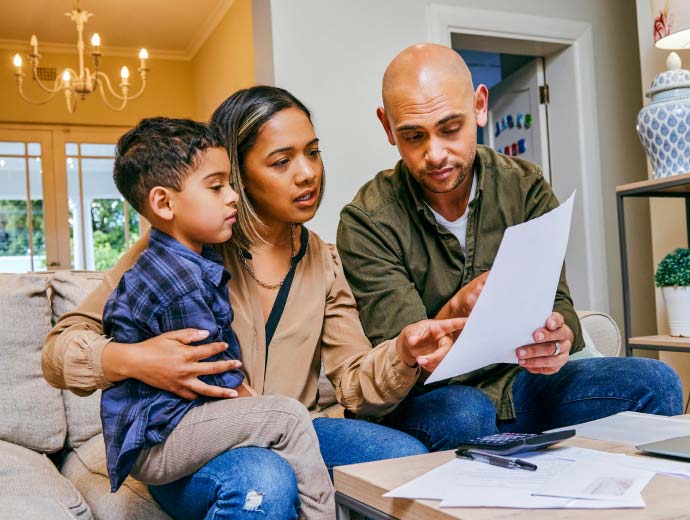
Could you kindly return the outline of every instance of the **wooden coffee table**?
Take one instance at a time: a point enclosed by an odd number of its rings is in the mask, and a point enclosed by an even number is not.
[[[453,459],[455,455],[452,450],[417,456],[338,467],[333,469],[339,520],[350,519],[350,511],[359,512],[374,520],[388,520],[392,519],[413,520],[461,519],[474,520],[499,519],[574,519],[578,518],[615,520],[656,519],[690,519],[690,479],[685,479],[656,475],[642,493],[647,506],[643,509],[615,509],[599,510],[551,509],[547,510],[492,508],[438,508],[439,501],[384,498],[383,494]],[[575,437],[562,444],[618,453],[633,454],[638,453],[633,445],[580,438]]]

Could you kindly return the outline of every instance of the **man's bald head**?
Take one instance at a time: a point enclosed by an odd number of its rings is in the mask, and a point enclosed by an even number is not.
[[[458,53],[451,48],[436,44],[425,43],[408,47],[397,55],[388,66],[384,74],[382,88],[382,94],[384,106],[387,110],[402,99],[429,91],[429,87],[443,85],[457,89],[456,92],[465,95],[473,95],[473,90],[471,74],[465,63]]]
[[[384,106],[377,109],[377,116],[386,132],[390,144],[397,147],[403,161],[412,176],[421,186],[429,200],[435,197],[445,197],[449,192],[453,198],[464,180],[470,177],[475,156],[477,126],[485,126],[487,118],[488,91],[484,85],[473,88],[471,74],[461,57],[450,48],[433,44],[421,44],[407,48],[396,56],[385,71],[382,89]],[[467,181],[464,186],[468,191],[471,181]]]

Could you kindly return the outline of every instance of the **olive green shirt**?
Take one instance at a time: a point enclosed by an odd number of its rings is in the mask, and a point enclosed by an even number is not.
[[[491,269],[506,228],[542,215],[560,205],[538,166],[527,161],[498,154],[487,147],[478,144],[473,173],[477,176],[476,196],[469,204],[467,228],[467,256],[463,255],[458,239],[437,221],[423,199],[421,189],[401,161],[391,170],[383,171],[360,189],[353,201],[342,210],[337,240],[337,244],[346,276],[356,298],[363,327],[372,345],[396,337],[406,325],[435,316],[460,288],[482,273]],[[511,384],[521,369],[517,364],[494,364],[453,379],[452,383],[469,385],[484,391],[496,405],[498,419],[504,420],[515,418]],[[575,337],[571,352],[581,350],[584,346],[581,328],[567,285],[564,265],[555,298],[554,311],[561,313]],[[543,245],[548,248],[548,236]],[[524,273],[533,276],[539,273]]]

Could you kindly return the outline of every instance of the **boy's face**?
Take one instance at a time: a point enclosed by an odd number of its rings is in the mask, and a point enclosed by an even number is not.
[[[199,158],[198,167],[190,173],[179,192],[172,192],[170,202],[173,215],[172,224],[172,234],[180,242],[191,249],[199,252],[204,244],[212,244],[226,242],[232,235],[232,227],[236,220],[238,195],[230,185],[230,161],[224,148],[210,148],[202,152]]]

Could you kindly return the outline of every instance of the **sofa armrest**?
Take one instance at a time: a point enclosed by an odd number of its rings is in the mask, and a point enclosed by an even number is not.
[[[610,315],[602,312],[592,311],[576,311],[579,317],[582,325],[590,337],[596,351],[607,357],[616,357],[620,355],[622,343],[622,338],[620,330],[617,324]]]

